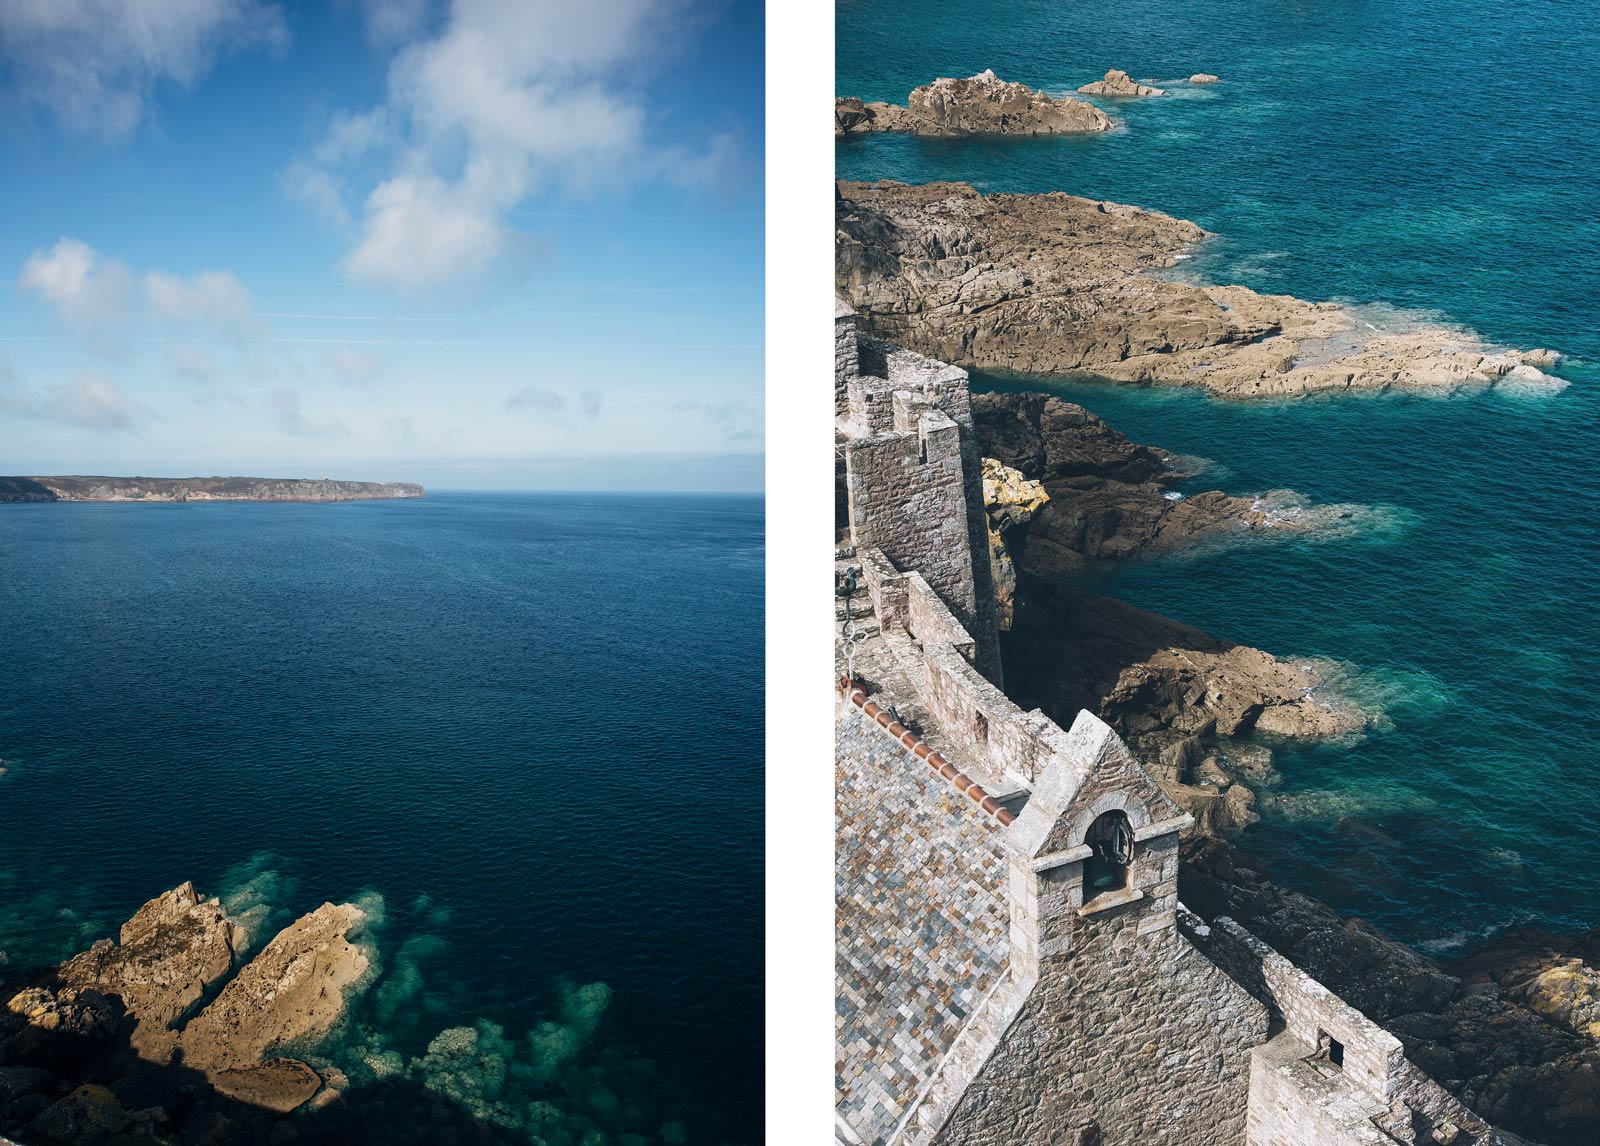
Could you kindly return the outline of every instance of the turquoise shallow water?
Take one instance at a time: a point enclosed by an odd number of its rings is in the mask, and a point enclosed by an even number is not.
[[[1173,84],[1170,98],[1105,104],[1125,125],[1103,138],[972,142],[878,136],[840,141],[836,154],[841,178],[964,179],[987,191],[1064,191],[1127,202],[1189,218],[1218,234],[1181,272],[1191,277],[1363,304],[1375,324],[1433,320],[1468,326],[1494,342],[1563,350],[1569,388],[1552,396],[1331,398],[1259,405],[1219,403],[1195,393],[1089,384],[1056,388],[1134,438],[1217,462],[1192,488],[1294,489],[1313,498],[1390,506],[1370,536],[1326,543],[1263,544],[1103,569],[1091,586],[1276,654],[1329,657],[1352,666],[1343,686],[1387,714],[1360,744],[1279,751],[1282,786],[1262,795],[1265,820],[1244,839],[1284,879],[1438,953],[1461,951],[1514,922],[1577,928],[1600,924],[1600,877],[1589,860],[1600,843],[1600,724],[1590,692],[1600,670],[1595,647],[1600,356],[1600,99],[1588,76],[1600,49],[1600,17],[1580,4],[1132,3],[1113,5],[846,2],[838,6],[838,93],[893,100],[938,75],[970,75],[983,68],[1058,93],[1116,66],[1162,82],[1209,70],[1225,81],[1211,88]]]
[[[258,941],[326,899],[361,901],[373,918],[364,936],[379,972],[339,1032],[306,1053],[341,1066],[358,1085],[399,1074],[535,1141],[553,1143],[734,1143],[758,1138],[762,1103],[762,503],[759,498],[441,493],[419,501],[306,504],[4,505],[0,516],[0,945],[15,970],[59,959],[109,934],[147,898],[186,879],[225,900]],[[406,1141],[407,1111],[393,1110],[375,1141]]]

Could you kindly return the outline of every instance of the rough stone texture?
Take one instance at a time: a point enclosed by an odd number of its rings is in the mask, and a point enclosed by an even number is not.
[[[344,993],[363,976],[369,966],[366,954],[345,936],[364,921],[364,913],[354,905],[326,903],[281,931],[183,1031],[180,1044],[186,1062],[210,1071],[254,1063],[275,1048],[316,1039],[327,1032],[344,1011]]]
[[[1326,391],[1414,389],[1443,394],[1500,384],[1534,387],[1560,387],[1519,352],[1490,350],[1471,334],[1432,325],[1375,332],[1339,304],[1263,295],[1240,286],[1199,286],[1146,273],[1176,265],[1178,256],[1206,235],[1192,223],[1122,205],[1061,194],[984,196],[960,182],[912,186],[887,182],[840,184],[836,207],[836,290],[854,307],[865,330],[938,359],[999,374],[1190,385],[1229,398],[1283,397]]]
[[[1166,94],[1163,89],[1144,85],[1132,80],[1127,72],[1119,69],[1111,69],[1106,72],[1102,80],[1096,81],[1080,86],[1077,90],[1082,94],[1122,97],[1141,97],[1160,96]]]
[[[132,1045],[153,1054],[172,1045],[174,1023],[201,998],[207,988],[228,973],[246,939],[215,899],[201,900],[192,884],[187,882],[147,902],[121,927],[118,945],[105,939],[61,966],[59,976],[64,985],[94,989],[120,997],[129,1015],[137,1021]]]
[[[1019,83],[1001,81],[991,69],[965,79],[941,78],[911,91],[905,108],[883,103],[866,103],[854,98],[838,98],[835,109],[835,135],[890,131],[905,131],[927,135],[962,135],[985,134],[1017,135],[1094,133],[1109,130],[1114,123],[1100,108],[1069,98],[1053,98]]]
[[[1006,865],[997,847],[999,828],[851,706],[844,705],[836,723],[837,897],[837,1069],[840,1109],[866,1142],[886,1141],[966,1021],[1005,969],[1008,919],[1002,892]]]
[[[1506,996],[1483,968],[1498,963],[1493,947],[1457,965],[1442,966],[1355,918],[1342,918],[1324,903],[1275,885],[1249,856],[1220,841],[1196,839],[1186,843],[1181,878],[1183,899],[1203,917],[1231,916],[1402,1041],[1408,1061],[1496,1126],[1553,1146],[1588,1146],[1600,1127],[1600,1046]]]
[[[984,510],[980,460],[973,431],[965,372],[871,338],[857,338],[856,360],[860,373],[846,376],[844,412],[838,420],[838,449],[845,489],[845,533],[853,546],[879,548],[898,568],[918,570],[977,644],[974,663],[994,680],[999,674],[997,609],[988,563],[972,559],[987,548],[987,518]],[[836,352],[836,385],[850,358]]]
[[[1039,982],[1016,1022],[936,1141],[976,1146],[1095,1141],[1111,1146],[1167,1142],[1173,1146],[1242,1141],[1247,1097],[1249,1048],[1266,1037],[1266,1011],[1170,929],[1140,935],[1137,905],[1094,917],[1074,952],[1044,961]],[[1078,1137],[1089,1127],[1099,1127],[1099,1139]]]
[[[1219,77],[1213,74],[1205,73],[1197,73],[1190,76],[1188,80],[1189,83],[1202,85],[1207,84],[1212,84],[1220,82]]]

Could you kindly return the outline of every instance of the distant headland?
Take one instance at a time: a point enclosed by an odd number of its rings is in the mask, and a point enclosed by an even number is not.
[[[378,499],[420,498],[426,495],[423,486],[413,483],[338,481],[327,479],[279,479],[248,477],[196,477],[172,478],[81,476],[0,476],[0,502],[80,501],[85,502],[132,501],[279,501],[314,502]]]

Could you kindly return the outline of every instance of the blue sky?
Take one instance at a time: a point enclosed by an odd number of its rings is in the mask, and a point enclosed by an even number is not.
[[[0,447],[0,473],[250,474],[420,481],[439,488],[760,488],[763,404],[763,24],[758,0],[358,0],[272,5],[253,0],[26,0],[0,5]]]

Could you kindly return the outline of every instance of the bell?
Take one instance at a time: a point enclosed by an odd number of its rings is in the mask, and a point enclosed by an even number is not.
[[[1092,887],[1097,890],[1105,890],[1114,887],[1117,882],[1117,876],[1115,872],[1104,872],[1095,878],[1092,883]]]

